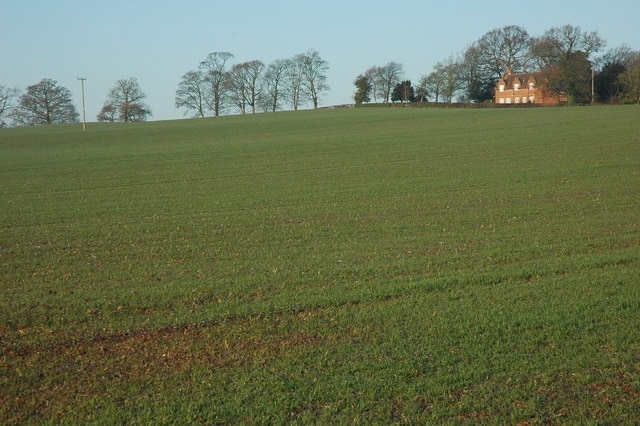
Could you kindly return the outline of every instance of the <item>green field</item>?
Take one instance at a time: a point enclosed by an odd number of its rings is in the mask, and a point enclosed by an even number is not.
[[[89,124],[84,134],[79,125],[0,130],[0,418],[3,423],[280,423],[361,424],[415,423],[630,424],[640,419],[640,108],[628,106],[518,109],[444,109],[382,108],[321,110],[135,124]]]

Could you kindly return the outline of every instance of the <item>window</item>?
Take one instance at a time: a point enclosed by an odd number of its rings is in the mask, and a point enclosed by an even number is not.
[[[521,99],[520,97],[516,97],[515,99],[515,103],[518,104],[519,104]]]
[[[528,99],[526,96],[522,98],[522,103],[527,103]]]
[[[511,98],[507,98],[506,101],[507,104],[510,104],[511,102]]]
[[[529,85],[529,90],[534,90],[535,88],[535,84],[532,82],[530,82]]]
[[[530,100],[531,103],[535,103],[535,96],[530,96],[529,100]]]
[[[504,92],[505,87],[504,84],[500,84],[502,85],[499,85],[499,90],[500,92]]]
[[[505,103],[505,99],[504,98],[500,98],[499,101],[500,104],[504,104]]]
[[[520,84],[516,83],[514,85],[514,91],[518,91],[520,86]]]

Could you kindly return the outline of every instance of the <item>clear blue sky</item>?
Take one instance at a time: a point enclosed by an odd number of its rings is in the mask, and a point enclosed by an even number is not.
[[[485,0],[432,1],[422,0],[393,1],[389,0],[175,0],[0,0],[0,85],[23,89],[45,78],[52,78],[72,91],[79,112],[81,103],[79,75],[86,77],[87,121],[94,121],[109,90],[119,78],[137,77],[153,112],[153,120],[183,118],[183,111],[174,109],[174,97],[177,84],[184,73],[195,68],[212,51],[228,51],[235,55],[234,63],[257,59],[267,63],[280,58],[287,58],[313,48],[329,63],[328,82],[332,88],[321,101],[321,105],[351,103],[355,77],[370,67],[396,61],[404,65],[405,77],[415,82],[438,62],[462,51],[489,30],[508,25],[521,25],[533,36],[538,36],[551,27],[570,24],[589,31],[596,30],[608,42],[607,49],[625,43],[635,50],[640,50],[640,0],[541,0],[516,2]]]

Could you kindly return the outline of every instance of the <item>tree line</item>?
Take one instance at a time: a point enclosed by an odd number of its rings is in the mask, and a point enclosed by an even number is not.
[[[409,80],[403,80],[403,67],[399,63],[391,62],[383,66],[372,66],[354,80],[355,89],[354,99],[356,104],[371,102],[460,102],[487,102],[493,100],[495,83],[510,69],[519,72],[539,71],[542,82],[551,92],[566,93],[570,103],[587,103],[593,100],[603,103],[640,103],[640,53],[624,45],[609,50],[600,56],[595,57],[606,45],[606,41],[600,37],[596,31],[584,31],[579,27],[568,25],[550,28],[541,37],[532,37],[520,26],[510,25],[487,32],[461,53],[450,57],[436,64],[431,72],[421,77],[415,88]]]
[[[571,25],[550,28],[540,37],[531,37],[523,27],[511,25],[488,31],[462,52],[437,63],[431,72],[420,77],[417,86],[404,77],[403,65],[393,61],[383,66],[373,66],[355,78],[355,103],[422,102],[487,102],[493,100],[495,83],[509,69],[519,72],[539,71],[543,83],[551,92],[566,93],[571,103],[585,103],[593,100],[602,103],[640,103],[640,52],[623,45],[609,50],[597,56],[607,44],[595,31],[586,31]],[[289,58],[276,60],[269,64],[256,60],[233,64],[233,54],[226,52],[212,52],[192,70],[186,72],[179,81],[175,95],[175,106],[193,117],[217,116],[229,112],[275,111],[286,108],[297,109],[309,103],[317,109],[321,98],[329,89],[327,82],[328,63],[313,49]],[[0,85],[0,126],[52,124],[78,121],[79,115],[71,99],[71,91],[50,79],[44,79],[38,83],[28,87],[25,92]],[[97,116],[97,120],[115,122],[144,121],[153,114],[145,100],[146,96],[135,77],[117,81],[108,92],[102,109]]]
[[[228,109],[234,109],[241,113],[261,111],[275,111],[289,104],[294,111],[308,102],[312,102],[313,108],[318,108],[320,98],[329,88],[326,75],[329,65],[316,50],[310,50],[288,59],[278,59],[267,65],[260,60],[254,60],[230,65],[233,55],[228,52],[211,52],[196,68],[185,73],[179,82],[175,98],[175,105],[195,117],[204,117],[208,115],[218,116]]]
[[[236,64],[230,64],[234,56],[228,52],[211,52],[196,68],[185,73],[179,81],[175,96],[175,106],[193,117],[218,116],[228,111],[236,111],[241,113],[261,111],[274,111],[290,106],[294,111],[310,102],[314,108],[318,108],[321,98],[329,89],[327,82],[328,63],[317,51],[312,49],[288,59],[278,59],[267,65],[258,59]],[[67,123],[78,122],[79,115],[71,99],[72,95],[70,90],[59,85],[57,81],[46,78],[35,84],[27,87],[22,95],[19,89],[0,86],[0,127]],[[96,117],[98,121],[115,122],[146,121],[153,113],[145,102],[146,96],[135,76],[127,79],[118,80],[108,92],[102,109]]]
[[[79,115],[72,100],[72,95],[70,90],[59,85],[57,81],[46,78],[39,82],[26,88],[25,92],[21,95],[18,89],[0,86],[0,128],[11,125],[19,126],[48,125],[66,123],[74,123],[79,121]],[[136,78],[118,80],[108,93],[103,108],[96,118],[100,121],[123,122],[144,121],[153,114],[150,109],[144,102],[146,96],[142,90]]]

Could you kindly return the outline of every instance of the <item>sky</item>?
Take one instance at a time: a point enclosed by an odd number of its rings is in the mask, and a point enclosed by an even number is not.
[[[0,0],[0,85],[22,90],[48,77],[72,91],[74,103],[81,115],[82,100],[80,76],[85,78],[86,119],[95,122],[109,90],[118,79],[137,78],[153,113],[151,120],[184,119],[184,110],[175,109],[175,91],[182,75],[198,66],[210,52],[227,51],[234,55],[233,64],[257,59],[267,64],[274,60],[289,58],[314,48],[329,65],[328,80],[331,89],[321,97],[320,107],[352,103],[356,77],[370,67],[394,61],[403,65],[404,77],[415,82],[432,71],[435,64],[460,53],[488,31],[509,25],[520,25],[532,36],[539,36],[552,27],[570,24],[586,31],[597,31],[607,42],[607,49],[625,44],[640,51],[640,0],[544,0],[511,2],[487,0],[430,1],[426,0],[178,0]]]

